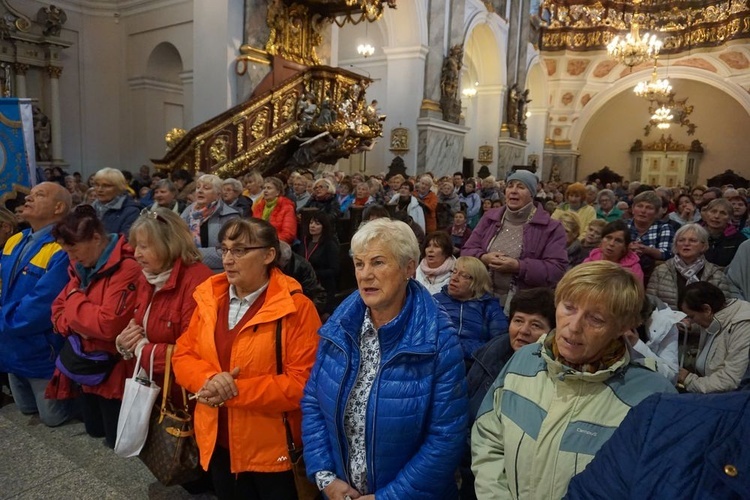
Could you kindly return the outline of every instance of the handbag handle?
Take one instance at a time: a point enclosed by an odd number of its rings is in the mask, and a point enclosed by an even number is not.
[[[283,374],[282,353],[282,321],[280,317],[277,321],[275,349],[276,355],[276,369],[277,375]],[[288,450],[290,454],[290,458],[294,461],[294,457],[298,452],[296,445],[295,445],[293,436],[287,416],[287,412],[282,412],[282,418],[285,428],[286,437]]]
[[[153,374],[154,358],[155,350],[156,349],[152,348],[150,356],[149,379],[149,383],[153,383]],[[132,378],[135,379],[139,372],[141,362],[142,350],[141,348],[137,356]]]
[[[163,418],[164,414],[167,410],[167,402],[169,397],[172,381],[172,370],[171,363],[175,345],[173,344],[168,344],[166,355],[165,366],[164,386],[162,395],[161,412],[161,418]],[[184,387],[181,387],[181,389],[183,400],[184,411],[189,412],[188,400],[186,392]]]

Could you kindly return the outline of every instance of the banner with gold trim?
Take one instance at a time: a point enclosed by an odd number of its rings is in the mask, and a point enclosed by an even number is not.
[[[27,192],[30,187],[36,183],[36,169],[32,105],[30,99],[8,98],[0,98],[0,200],[4,200],[9,197],[13,197],[19,190]]]

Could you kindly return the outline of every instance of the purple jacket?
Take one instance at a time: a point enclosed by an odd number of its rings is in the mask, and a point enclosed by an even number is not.
[[[568,260],[566,248],[566,233],[560,222],[552,219],[539,203],[535,203],[537,209],[532,219],[523,227],[523,247],[519,261],[520,265],[517,284],[519,289],[547,286],[555,286],[563,276],[568,266]],[[486,212],[461,250],[461,256],[473,256],[479,258],[486,253],[491,240],[497,232],[498,224],[502,219],[506,206]]]

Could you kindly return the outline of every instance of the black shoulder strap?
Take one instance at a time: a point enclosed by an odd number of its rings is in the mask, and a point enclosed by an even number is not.
[[[277,375],[283,374],[282,353],[282,317],[277,320],[275,340],[276,364],[276,371]],[[295,446],[293,435],[288,420],[286,412],[282,412],[282,416],[285,429],[288,449],[292,462],[296,462],[302,452]],[[290,292],[293,295],[301,292],[297,289]]]

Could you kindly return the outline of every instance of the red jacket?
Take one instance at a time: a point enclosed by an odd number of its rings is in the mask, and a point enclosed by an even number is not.
[[[315,359],[318,340],[317,331],[321,324],[314,305],[302,294],[300,284],[275,268],[271,273],[263,307],[240,329],[232,345],[231,366],[241,368],[236,383],[239,395],[226,401],[229,413],[230,463],[232,472],[280,472],[291,469],[282,414],[287,411],[296,443],[301,443],[300,425],[301,421],[300,402],[304,387]],[[177,382],[193,393],[198,392],[207,380],[222,371],[215,343],[215,327],[221,301],[228,300],[229,285],[225,273],[212,277],[197,288],[194,296],[198,304],[187,331],[178,338],[173,358],[173,367]],[[207,469],[216,444],[220,409],[197,403],[195,409],[195,435],[200,452],[202,466]],[[278,319],[282,326],[283,375],[277,375],[275,334]]]
[[[188,327],[196,305],[193,295],[198,285],[213,276],[213,272],[205,265],[199,262],[186,266],[181,259],[176,259],[170,277],[160,290],[154,294],[154,286],[150,284],[142,273],[139,281],[134,314],[134,319],[138,325],[142,325],[146,310],[151,302],[147,325],[145,329],[149,343],[144,346],[141,357],[141,366],[147,370],[150,363],[151,352],[154,348],[154,376],[157,386],[164,387],[163,378],[167,348],[169,344],[175,344],[178,338]],[[177,405],[181,405],[181,390],[173,384],[172,399]]]
[[[106,263],[92,278],[87,287],[81,288],[81,279],[72,262],[69,268],[70,280],[52,304],[52,316],[54,329],[65,337],[75,332],[81,336],[84,351],[106,351],[119,357],[114,341],[128,323],[133,314],[137,289],[142,275],[141,268],[133,258],[133,251],[124,238],[120,236]],[[104,382],[96,386],[82,386],[83,391],[111,399],[121,399],[124,387],[124,379],[132,375],[133,363],[120,360]],[[51,384],[59,384],[59,377],[65,377],[56,370]]]
[[[417,197],[421,206],[423,207],[425,219],[425,233],[428,234],[437,230],[437,207],[439,199],[436,194],[430,191],[423,199],[421,196]]]
[[[296,207],[295,203],[283,196],[279,196],[277,203],[270,215],[269,222],[276,228],[279,239],[286,242],[291,245],[296,239],[297,228]],[[257,218],[262,218],[263,210],[266,204],[265,198],[260,198],[253,206],[252,215]]]

